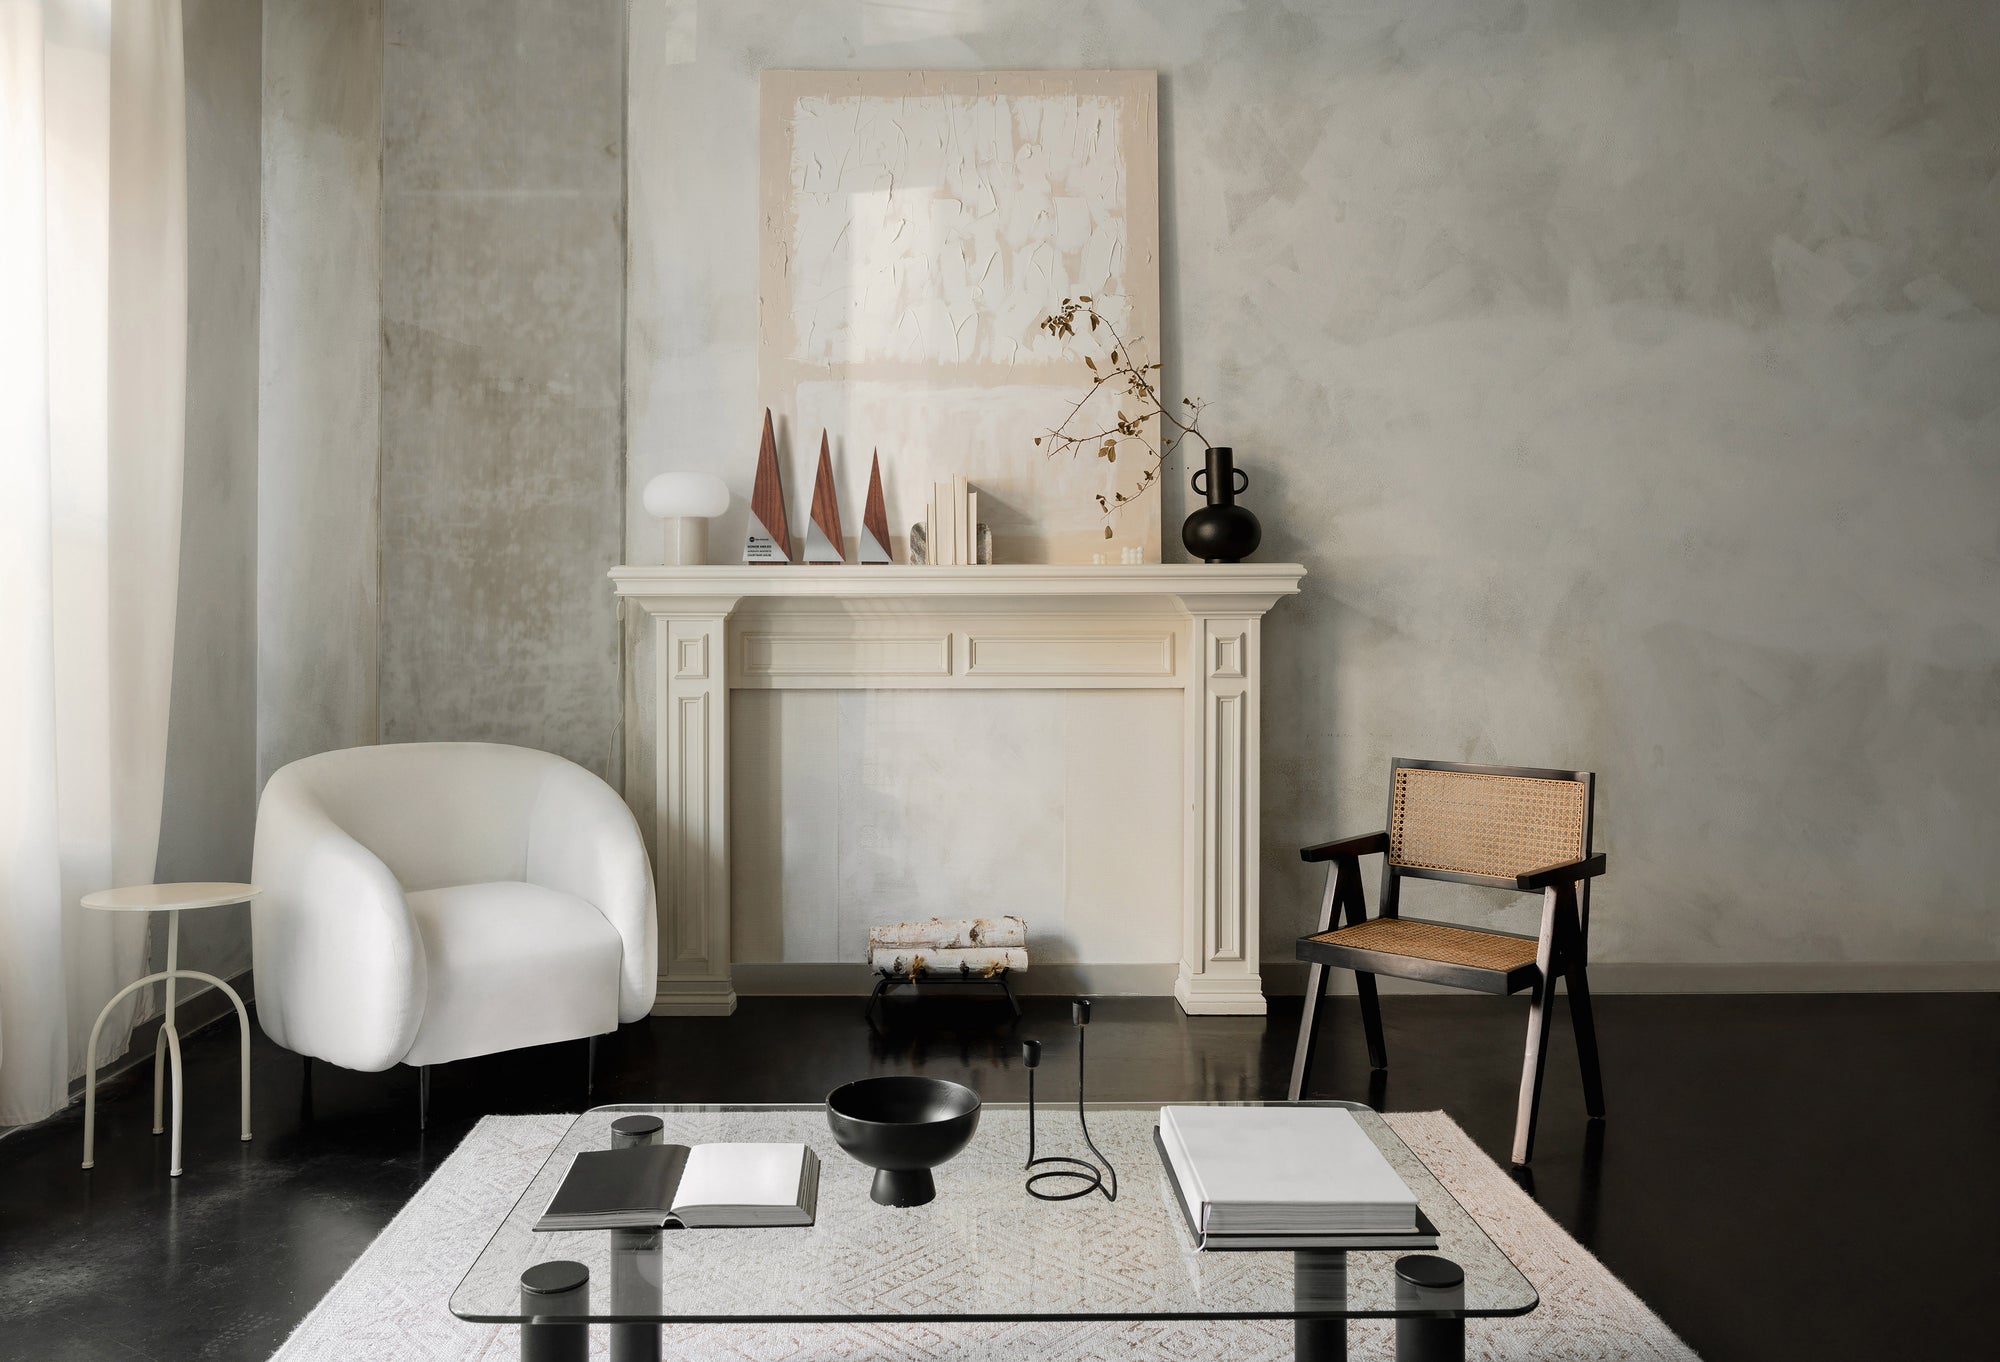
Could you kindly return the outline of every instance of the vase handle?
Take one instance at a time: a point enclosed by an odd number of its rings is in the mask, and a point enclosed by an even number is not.
[[[1232,469],[1232,495],[1239,494],[1248,488],[1249,482],[1247,472],[1240,468]]]
[[[1208,474],[1208,469],[1204,467],[1195,471],[1190,480],[1191,489],[1199,495],[1205,497],[1209,495],[1208,489],[1202,485]]]

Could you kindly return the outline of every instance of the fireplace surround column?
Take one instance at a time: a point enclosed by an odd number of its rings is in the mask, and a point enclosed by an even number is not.
[[[653,613],[656,683],[655,797],[657,810],[656,883],[660,917],[659,994],[655,1011],[675,1015],[730,1015],[737,1004],[731,973],[730,862],[729,849],[727,623],[738,602],[732,595],[677,599],[671,613]]]

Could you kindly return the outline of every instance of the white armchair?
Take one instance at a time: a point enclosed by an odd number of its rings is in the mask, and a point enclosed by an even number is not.
[[[375,1072],[402,1063],[420,1067],[516,1048],[595,1036],[647,1015],[656,994],[657,925],[649,864],[636,823],[620,797],[598,777],[560,757],[528,749],[480,743],[420,743],[346,749],[294,761],[272,775],[260,800],[254,850],[253,957],[259,1023],[278,1045],[348,1068]]]

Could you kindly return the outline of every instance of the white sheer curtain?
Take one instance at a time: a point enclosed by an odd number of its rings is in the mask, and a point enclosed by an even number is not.
[[[91,889],[153,880],[163,784],[177,578],[184,427],[187,251],[180,0],[0,0],[0,1125],[39,1119],[64,1104],[68,1080],[82,1071],[91,1023],[108,996],[144,971],[145,921],[136,915],[91,913],[74,906]],[[126,1049],[133,1010],[129,1003],[105,1034],[100,1062]]]

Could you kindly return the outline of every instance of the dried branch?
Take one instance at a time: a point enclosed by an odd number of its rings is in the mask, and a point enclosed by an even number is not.
[[[1145,451],[1147,462],[1133,488],[1094,497],[1107,520],[1120,508],[1137,499],[1157,481],[1161,465],[1190,435],[1207,444],[1198,424],[1206,403],[1184,397],[1180,414],[1165,405],[1150,375],[1160,372],[1161,364],[1140,362],[1113,322],[1096,310],[1089,294],[1064,299],[1057,311],[1040,321],[1040,327],[1058,340],[1076,341],[1079,314],[1087,320],[1087,337],[1095,337],[1101,329],[1110,336],[1105,368],[1090,354],[1083,357],[1093,381],[1057,426],[1033,442],[1049,457],[1090,455],[1116,463],[1120,439],[1136,443]],[[1132,399],[1136,414],[1117,409],[1115,424],[1089,433],[1070,428],[1101,388],[1121,382],[1123,395]],[[1157,432],[1147,432],[1146,424],[1158,420]],[[1113,537],[1110,525],[1105,525],[1105,537]]]

